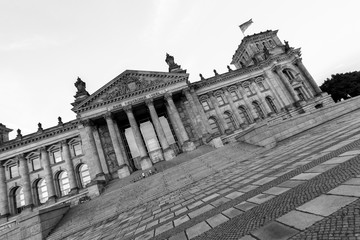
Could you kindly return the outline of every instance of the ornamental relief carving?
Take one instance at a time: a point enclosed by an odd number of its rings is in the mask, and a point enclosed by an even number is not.
[[[164,83],[164,81],[160,79],[156,79],[142,78],[134,76],[125,76],[109,91],[102,96],[102,100],[106,101],[120,96],[129,93],[145,89],[154,86]]]

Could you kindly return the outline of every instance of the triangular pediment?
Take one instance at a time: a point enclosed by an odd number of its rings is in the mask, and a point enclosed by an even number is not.
[[[126,70],[85,99],[77,105],[72,109],[75,112],[82,112],[97,106],[101,106],[115,102],[116,102],[158,89],[183,81],[187,81],[189,75],[185,73],[176,73],[160,72],[146,71]]]

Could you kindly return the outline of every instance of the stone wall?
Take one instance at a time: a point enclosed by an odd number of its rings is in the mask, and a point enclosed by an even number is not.
[[[235,138],[238,141],[246,142],[248,143],[269,148],[276,146],[276,143],[290,137],[309,129],[328,121],[332,120],[350,112],[355,110],[360,109],[360,97],[356,97],[330,106],[319,109],[293,117],[281,122],[276,122],[278,123],[270,125],[265,121],[261,122],[255,125],[249,129],[243,132]]]

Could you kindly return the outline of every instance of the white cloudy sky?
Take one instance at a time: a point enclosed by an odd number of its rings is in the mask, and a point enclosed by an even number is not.
[[[232,55],[243,37],[238,25],[252,18],[254,22],[245,34],[252,34],[269,29],[278,30],[280,39],[289,41],[290,46],[302,48],[304,64],[319,84],[335,73],[359,70],[360,43],[359,8],[360,3],[356,0],[337,1],[333,0],[271,1],[217,0],[109,0],[104,1],[86,0],[59,1],[49,0],[0,0],[0,79],[1,83],[0,100],[0,122],[13,129],[11,137],[15,137],[17,128],[22,129],[23,134],[28,134],[36,131],[38,121],[46,128],[57,124],[57,117],[61,115],[64,121],[69,121],[75,118],[70,106],[76,91],[74,84],[78,75],[87,83],[87,90],[92,93],[126,69],[162,71],[167,71],[167,66],[164,61],[166,52],[174,56],[176,62],[186,68],[190,74],[190,81],[196,81],[200,72],[206,77],[212,76],[215,68],[219,73],[226,72],[226,65],[230,64]]]

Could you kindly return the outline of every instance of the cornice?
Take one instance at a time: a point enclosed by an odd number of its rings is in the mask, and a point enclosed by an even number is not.
[[[59,134],[71,131],[75,129],[77,129],[79,122],[78,120],[74,120],[69,122],[65,123],[61,126],[51,127],[53,128],[45,129],[40,135],[39,133],[35,133],[23,136],[21,140],[17,139],[11,140],[6,142],[2,145],[0,147],[0,152],[3,152],[11,150],[15,148],[43,140],[49,138],[53,137]]]

